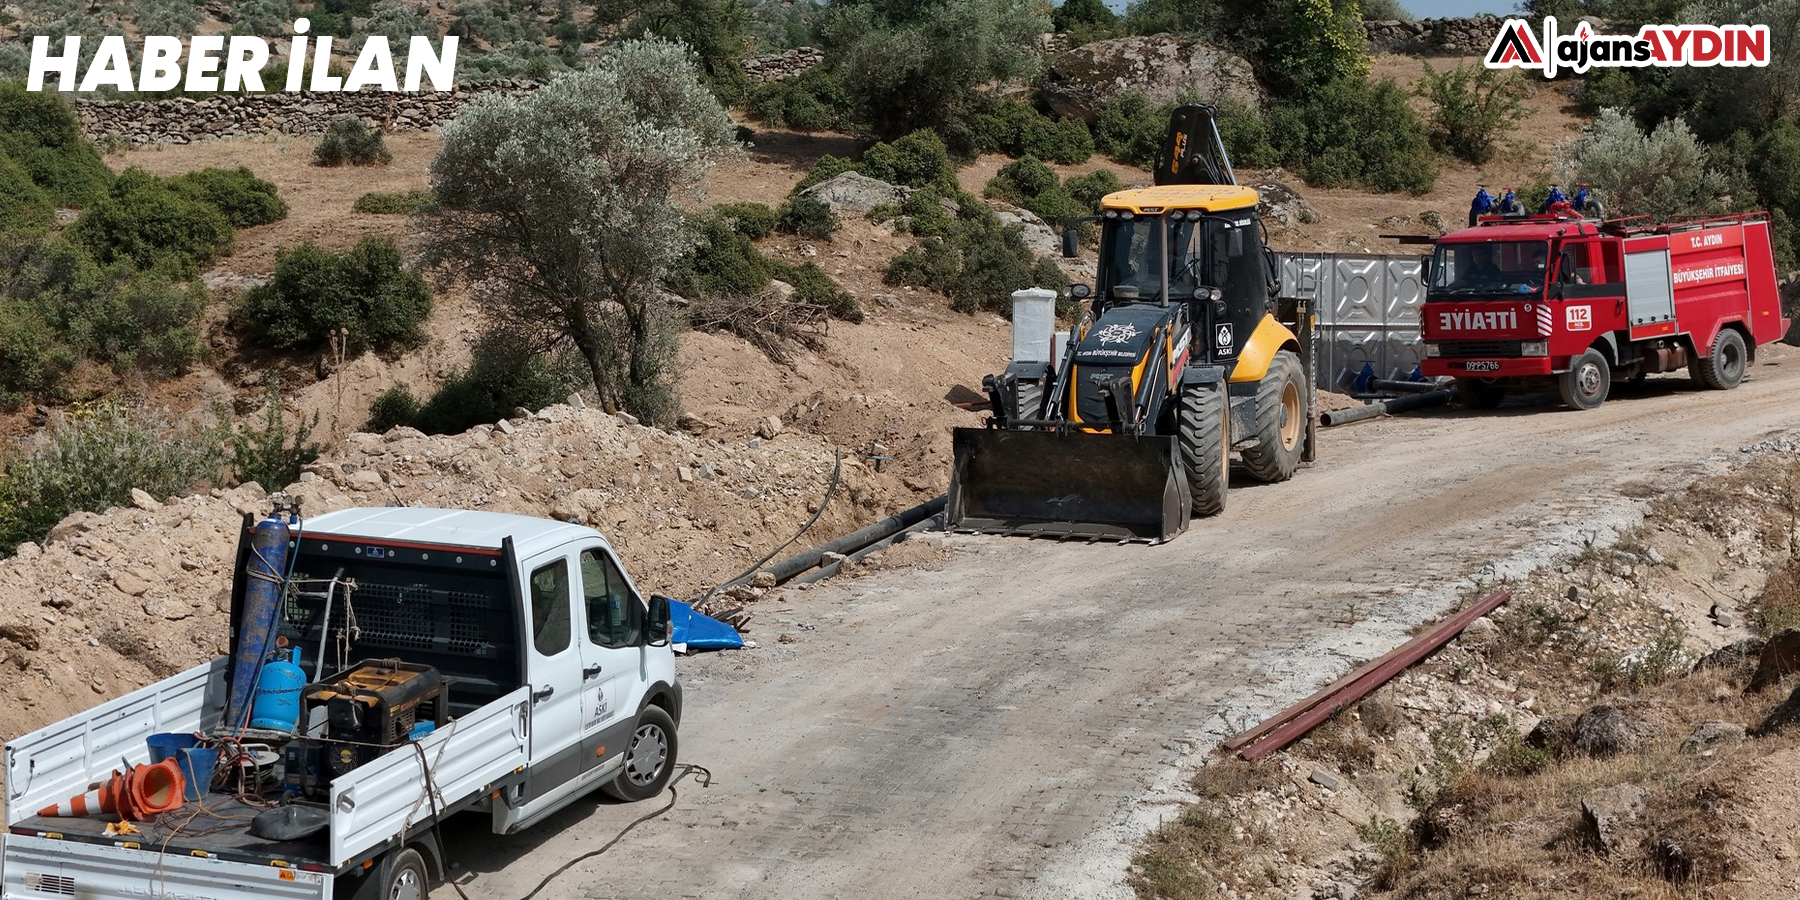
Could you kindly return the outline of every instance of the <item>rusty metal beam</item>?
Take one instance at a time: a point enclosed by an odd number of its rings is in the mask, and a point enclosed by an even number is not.
[[[1286,747],[1350,704],[1356,702],[1447,643],[1478,618],[1487,615],[1510,598],[1510,592],[1503,589],[1492,593],[1385,655],[1357,669],[1266,721],[1221,743],[1226,751],[1237,750],[1245,760],[1255,760]]]

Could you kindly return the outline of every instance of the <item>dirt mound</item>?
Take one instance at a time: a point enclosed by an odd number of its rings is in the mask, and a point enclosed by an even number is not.
[[[559,406],[453,436],[428,436],[404,427],[383,435],[355,434],[287,489],[311,516],[350,506],[419,505],[491,510],[577,520],[607,533],[642,590],[685,596],[739,571],[804,522],[823,499],[833,468],[833,442],[782,430],[776,436],[728,442],[647,428],[592,409]],[[228,644],[229,566],[243,512],[265,512],[268,498],[258,485],[160,502],[145,495],[132,507],[70,516],[41,545],[28,544],[0,566],[0,663],[17,671],[0,684],[0,734],[9,739],[222,653]],[[889,468],[879,474],[858,447],[845,446],[839,487],[803,544],[828,539],[934,495],[948,472],[927,478],[922,460],[910,479]]]

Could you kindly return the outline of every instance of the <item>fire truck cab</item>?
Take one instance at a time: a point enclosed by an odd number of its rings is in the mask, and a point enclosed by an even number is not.
[[[1464,403],[1477,409],[1497,406],[1509,390],[1537,387],[1553,379],[1570,408],[1591,409],[1603,403],[1615,381],[1686,368],[1696,382],[1713,389],[1731,389],[1741,381],[1759,346],[1783,337],[1789,322],[1781,316],[1769,221],[1760,213],[1653,224],[1642,218],[1604,221],[1582,218],[1560,203],[1551,213],[1532,216],[1484,216],[1472,227],[1442,236],[1428,265],[1422,327],[1425,376],[1455,376]]]

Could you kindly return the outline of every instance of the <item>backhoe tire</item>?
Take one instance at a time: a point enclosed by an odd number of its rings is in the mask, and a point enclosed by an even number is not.
[[[1182,390],[1180,397],[1177,440],[1181,461],[1192,498],[1192,513],[1196,516],[1212,516],[1222,513],[1225,507],[1229,475],[1229,405],[1226,386],[1221,383],[1216,385],[1195,385]]]
[[[1729,390],[1740,384],[1746,372],[1748,356],[1748,350],[1741,334],[1733,328],[1721,328],[1713,343],[1711,357],[1694,359],[1691,373],[1699,383],[1708,388],[1716,390]]]
[[[1304,369],[1295,353],[1283,350],[1278,351],[1257,387],[1255,433],[1256,445],[1242,451],[1241,458],[1250,475],[1263,483],[1277,483],[1291,479],[1300,465],[1307,419],[1311,412],[1307,402],[1308,393]]]
[[[1506,394],[1506,387],[1499,383],[1471,377],[1457,377],[1456,382],[1457,399],[1465,408],[1485,410],[1497,408],[1504,401]]]
[[[1575,410],[1588,410],[1600,406],[1609,396],[1611,384],[1611,368],[1605,357],[1597,350],[1590,348],[1571,360],[1570,369],[1557,377],[1559,388],[1565,404]]]

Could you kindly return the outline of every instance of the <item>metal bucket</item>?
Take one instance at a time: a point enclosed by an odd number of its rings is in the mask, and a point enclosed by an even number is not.
[[[954,466],[946,509],[950,530],[1074,539],[1162,542],[1185,531],[1191,514],[1191,498],[1172,437],[962,428],[953,432]]]

